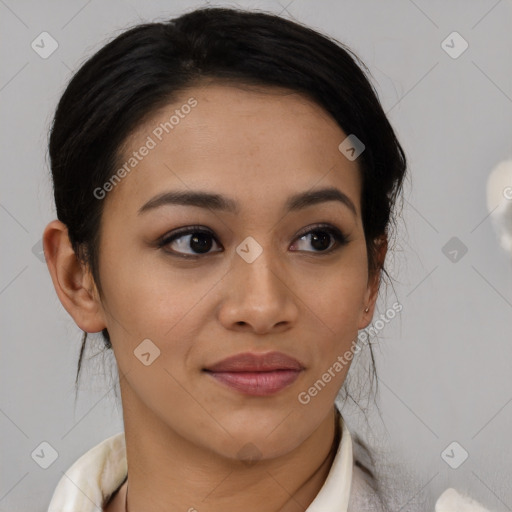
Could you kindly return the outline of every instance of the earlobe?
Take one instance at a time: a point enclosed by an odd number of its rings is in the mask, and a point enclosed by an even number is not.
[[[377,288],[373,285],[367,288],[367,294],[365,294],[365,299],[361,308],[362,312],[360,322],[358,329],[363,329],[367,327],[371,321],[373,317],[375,304],[377,298],[378,290],[378,284]],[[377,276],[374,282],[379,280]]]
[[[383,235],[375,240],[377,248],[377,261],[378,271],[376,271],[369,282],[362,307],[362,312],[360,324],[357,328],[362,329],[367,327],[373,318],[375,305],[378,297],[380,278],[386,255],[388,246],[387,235]]]
[[[79,328],[86,332],[92,333],[101,331],[106,326],[101,305],[92,277],[83,263],[78,260],[69,240],[67,226],[58,220],[54,220],[47,225],[43,234],[43,247],[47,264],[55,290],[63,306],[72,317]]]

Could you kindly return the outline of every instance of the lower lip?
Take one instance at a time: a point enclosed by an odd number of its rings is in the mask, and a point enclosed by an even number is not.
[[[277,393],[294,382],[298,377],[301,372],[300,370],[275,370],[277,371],[259,372],[207,372],[218,381],[236,390],[246,394],[257,396],[265,396]]]

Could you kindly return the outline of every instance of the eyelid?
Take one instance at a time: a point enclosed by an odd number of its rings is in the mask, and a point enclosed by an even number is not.
[[[323,229],[324,230],[332,234],[338,234],[344,238],[348,239],[342,230],[333,225],[329,223],[317,223],[306,227],[302,229],[294,238],[299,238],[305,235],[318,230],[319,231]]]
[[[169,243],[169,240],[172,240],[176,238],[180,235],[195,233],[198,233],[196,232],[212,235],[212,237],[215,237],[213,231],[200,225],[188,225],[190,226],[185,226],[181,228],[177,228],[177,229],[160,237],[159,241],[163,242],[166,241]]]

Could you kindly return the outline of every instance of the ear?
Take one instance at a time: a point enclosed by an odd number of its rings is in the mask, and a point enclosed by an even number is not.
[[[381,270],[383,266],[388,247],[387,235],[382,235],[375,240],[377,248],[377,269],[372,276],[369,276],[368,284],[361,310],[362,313],[358,329],[363,329],[368,326],[372,319],[373,318],[375,306],[378,296],[380,282]],[[366,308],[368,308],[368,312],[364,312]]]
[[[103,310],[97,289],[91,274],[83,263],[79,261],[71,245],[66,225],[57,219],[47,225],[43,234],[43,246],[46,262],[57,294],[63,306],[72,317],[77,325],[85,332],[92,333],[101,331],[106,325],[103,314]]]

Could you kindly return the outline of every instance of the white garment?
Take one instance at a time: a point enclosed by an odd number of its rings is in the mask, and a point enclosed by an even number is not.
[[[119,432],[96,445],[79,458],[66,472],[58,482],[47,512],[96,512],[101,511],[115,491],[123,484],[127,476],[127,467],[125,437],[124,432]],[[386,510],[377,497],[365,472],[354,462],[352,437],[343,418],[339,417],[342,432],[336,455],[324,484],[305,512],[361,512]],[[453,489],[447,489],[436,502],[435,512],[490,512],[479,504],[460,494]]]

